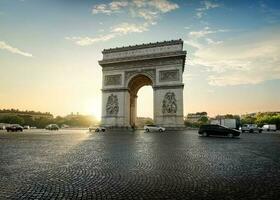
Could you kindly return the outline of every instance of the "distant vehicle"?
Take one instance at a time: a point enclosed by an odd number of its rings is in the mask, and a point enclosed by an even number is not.
[[[66,124],[63,124],[62,123],[61,128],[69,128],[70,126]]]
[[[0,130],[6,130],[6,125],[4,124],[0,124]]]
[[[26,125],[22,127],[24,128],[22,129],[30,129],[30,126]]]
[[[265,131],[276,131],[276,125],[274,124],[265,124],[267,125],[263,125],[262,130]]]
[[[46,126],[46,129],[49,130],[59,130],[59,126],[56,124],[50,124]]]
[[[30,129],[37,129],[37,127],[33,126],[31,126]]]
[[[100,131],[105,132],[106,130],[106,128],[104,127],[89,127],[89,132],[95,131],[96,132],[102,132]]]
[[[164,127],[156,126],[158,125],[146,125],[145,124],[144,129],[146,132],[157,131],[162,132],[166,130]]]
[[[256,132],[257,133],[261,133],[262,131],[261,127],[260,129],[256,124],[243,124],[240,128],[240,129],[242,133],[247,132],[252,133]]]
[[[233,137],[236,137],[240,135],[240,131],[233,129],[228,128],[224,126],[214,124],[211,124],[207,125],[201,125],[199,129],[198,134],[203,136],[218,135]]]
[[[6,127],[7,132],[11,132],[9,131],[14,132],[21,131],[22,132],[23,131],[23,127],[18,124],[13,124],[11,125]]]

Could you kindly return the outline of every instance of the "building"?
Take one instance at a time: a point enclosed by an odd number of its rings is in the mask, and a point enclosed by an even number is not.
[[[6,116],[12,116],[27,117],[31,117],[33,120],[41,118],[45,118],[52,119],[53,117],[53,115],[51,113],[47,112],[46,113],[31,111],[21,111],[17,109],[2,109],[4,110],[0,110],[0,119]]]
[[[185,120],[193,123],[197,122],[203,117],[207,117],[208,119],[207,112],[198,112],[196,113],[189,113],[185,118]]]

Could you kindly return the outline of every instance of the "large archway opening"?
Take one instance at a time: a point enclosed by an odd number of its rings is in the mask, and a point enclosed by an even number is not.
[[[154,101],[153,88],[150,86],[144,86],[138,91],[137,96],[138,96],[137,101],[137,110],[136,123],[136,127],[141,128],[142,128],[147,124],[152,124],[155,122],[153,121],[154,115]]]
[[[135,76],[129,81],[128,86],[129,91],[130,95],[130,120],[129,118],[130,126],[132,127],[136,127],[137,110],[138,106],[137,104],[138,100],[138,93],[141,88],[145,86],[153,86],[153,81],[148,76],[143,74],[140,74]],[[150,105],[153,104],[153,95],[152,93],[152,102],[151,100]],[[146,95],[150,95],[151,95],[151,94],[146,93]],[[146,99],[151,98],[148,96],[147,97]],[[141,109],[142,107],[144,105],[141,105]],[[145,93],[145,90],[143,92]],[[142,100],[141,103],[143,103]],[[144,89],[146,88],[142,88]],[[145,102],[146,104],[146,101]],[[142,115],[142,112],[141,113]]]

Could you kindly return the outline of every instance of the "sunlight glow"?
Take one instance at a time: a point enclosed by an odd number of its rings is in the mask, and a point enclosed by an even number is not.
[[[151,86],[144,86],[138,91],[137,96],[138,96],[137,101],[137,117],[149,117],[153,118],[153,90]]]

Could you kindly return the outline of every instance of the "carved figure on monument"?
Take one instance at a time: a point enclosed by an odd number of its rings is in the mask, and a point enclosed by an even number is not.
[[[174,92],[167,92],[164,97],[162,107],[162,113],[165,114],[175,114],[177,111],[177,105],[175,96]]]
[[[118,100],[117,95],[111,94],[108,98],[106,106],[106,114],[109,115],[117,115],[119,110]]]

